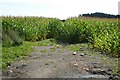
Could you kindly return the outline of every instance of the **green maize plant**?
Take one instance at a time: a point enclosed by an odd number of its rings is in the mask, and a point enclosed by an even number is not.
[[[3,34],[4,37],[2,37],[3,41],[3,44],[7,46],[8,44],[8,46],[16,44],[21,44],[22,40],[29,41],[37,41],[52,38],[54,38],[59,41],[70,43],[89,43],[93,45],[93,49],[94,48],[98,49],[104,53],[110,54],[114,56],[117,56],[120,51],[120,28],[117,20],[113,19],[103,19],[79,18],[76,17],[74,18],[69,18],[64,22],[60,21],[59,19],[53,18],[35,17],[11,17],[13,16],[5,17],[3,16],[2,18]],[[14,36],[14,37],[12,36],[13,34]],[[9,40],[8,42],[6,41]],[[5,43],[7,44],[4,44]]]
[[[63,37],[63,41],[71,43],[77,43],[88,42],[88,38],[90,35],[89,36],[90,32],[88,25],[88,22],[83,21],[78,18],[70,18],[65,21],[67,22],[65,22],[63,27],[61,28],[63,28],[61,32],[61,36]]]
[[[59,37],[60,31],[60,29],[58,28],[62,27],[62,22],[60,20],[56,19],[53,19],[49,21],[47,29],[48,29],[48,33],[47,38],[55,38],[55,39]]]

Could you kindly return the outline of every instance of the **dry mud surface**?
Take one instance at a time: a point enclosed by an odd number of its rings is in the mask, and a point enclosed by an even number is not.
[[[90,50],[85,47],[81,48],[81,51],[77,52],[70,50],[64,46],[62,45],[50,45],[48,46],[35,46],[33,47],[35,51],[30,54],[27,58],[17,61],[16,61],[13,63],[11,65],[7,70],[3,72],[3,78],[39,78],[108,78],[112,75],[113,67],[114,69],[113,63],[114,65],[115,60],[97,52],[93,51]]]

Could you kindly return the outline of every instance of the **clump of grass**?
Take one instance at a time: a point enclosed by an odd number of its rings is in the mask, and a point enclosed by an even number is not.
[[[56,49],[57,48],[54,47],[50,48],[50,51],[54,52]]]
[[[2,46],[5,47],[10,47],[13,43],[12,39],[4,32],[2,34],[3,38],[2,36]]]
[[[9,66],[10,66],[13,61],[18,60],[25,57],[29,55],[29,53],[33,50],[31,46],[34,44],[30,42],[23,42],[23,45],[19,46],[11,47],[3,47],[2,50],[2,68],[5,69]]]
[[[16,32],[13,30],[9,29],[5,30],[3,28],[2,35],[2,46],[4,47],[8,47],[12,46],[21,45],[22,44],[22,40],[17,33],[18,32]]]
[[[80,51],[82,47],[87,47],[88,45],[84,43],[85,44],[78,44],[74,45],[76,44],[72,44],[68,46],[67,45],[67,49],[74,51],[78,51],[79,52]]]
[[[118,59],[116,59],[116,63],[115,61],[114,66],[113,73],[116,78],[117,75],[118,77],[120,72],[119,69],[118,65],[119,67]]]
[[[56,44],[56,43],[55,39],[45,39],[47,40],[43,40],[39,42],[38,41],[38,46],[45,46],[52,45]]]
[[[75,51],[79,51],[80,49],[80,47],[76,46],[72,44],[72,45],[66,47],[70,50]]]
[[[44,53],[48,51],[46,50],[42,50],[39,52],[43,52]]]

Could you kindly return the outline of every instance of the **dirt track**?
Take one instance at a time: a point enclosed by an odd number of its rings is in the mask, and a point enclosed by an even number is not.
[[[81,51],[77,52],[72,51],[65,47],[66,46],[60,45],[50,45],[48,46],[37,46],[33,47],[35,51],[31,53],[31,55],[23,60],[17,61],[12,64],[11,65],[6,72],[3,73],[3,77],[7,77],[22,78],[108,78],[112,75],[113,65],[115,61],[113,58],[110,58],[106,56],[99,53],[100,52],[95,52],[88,49],[84,46],[85,47],[81,48]]]

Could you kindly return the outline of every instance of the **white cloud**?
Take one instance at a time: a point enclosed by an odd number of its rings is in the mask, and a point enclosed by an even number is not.
[[[71,16],[78,16],[79,14],[86,13],[99,12],[103,12],[113,14],[118,14],[118,1],[120,0],[1,0],[1,4],[3,4],[2,8],[3,12],[3,14],[7,14],[8,16],[8,14],[21,15],[32,15],[41,16],[54,17],[65,18]]]

